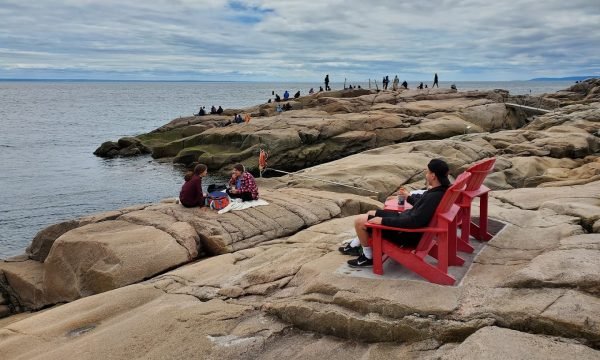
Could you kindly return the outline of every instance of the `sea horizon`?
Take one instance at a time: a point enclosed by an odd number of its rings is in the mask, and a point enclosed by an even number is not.
[[[293,83],[302,84],[319,83],[323,80],[305,81],[283,80],[186,80],[164,79],[154,79],[150,80],[144,79],[97,79],[75,78],[39,78],[35,79],[25,78],[0,78],[0,82],[135,82],[150,83],[154,82],[195,83]],[[560,81],[578,81],[600,77],[600,75],[596,76],[576,76],[556,78],[549,77],[525,79],[501,80],[444,80],[444,82],[476,83],[495,82],[505,83],[516,82],[532,82],[541,81],[545,82]],[[418,79],[402,79],[411,82],[419,82],[424,80]],[[359,83],[368,82],[369,79],[356,82]]]

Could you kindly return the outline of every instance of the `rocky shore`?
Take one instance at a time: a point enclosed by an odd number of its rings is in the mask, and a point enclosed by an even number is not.
[[[0,348],[3,358],[98,358],[103,357],[264,359],[295,358],[535,359],[573,358],[598,359],[600,350],[600,80],[588,80],[567,90],[535,99],[510,97],[506,92],[459,92],[448,90],[371,92],[354,90],[321,93],[291,101],[293,110],[277,116],[271,103],[243,110],[252,114],[251,124],[222,126],[229,116],[179,118],[149,134],[117,142],[110,156],[148,153],[186,163],[199,160],[218,170],[238,160],[256,168],[258,148],[270,150],[269,166],[331,181],[337,181],[376,191],[378,195],[297,176],[259,179],[261,195],[270,205],[220,215],[207,209],[186,209],[169,199],[75,219],[47,227],[34,238],[25,255],[0,262]],[[503,227],[490,242],[479,245],[480,251],[456,286],[438,286],[422,280],[390,276],[366,276],[350,271],[336,246],[353,235],[353,216],[374,208],[400,184],[419,189],[423,183],[422,167],[433,157],[446,158],[454,178],[475,161],[496,156],[496,167],[485,183],[491,188],[489,216]],[[504,105],[506,101],[553,110],[540,116]]]

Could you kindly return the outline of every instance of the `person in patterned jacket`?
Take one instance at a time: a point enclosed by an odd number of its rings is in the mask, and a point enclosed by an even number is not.
[[[229,182],[229,189],[227,189],[228,195],[232,198],[239,198],[243,201],[248,201],[257,200],[259,195],[257,185],[253,176],[248,172],[247,172],[242,164],[238,163],[233,166],[232,176]]]

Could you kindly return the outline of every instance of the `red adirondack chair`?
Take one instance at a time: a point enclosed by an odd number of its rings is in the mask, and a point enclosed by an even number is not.
[[[496,158],[486,158],[474,164],[465,171],[472,174],[466,186],[459,199],[460,213],[460,220],[461,236],[457,245],[459,251],[471,253],[475,250],[469,243],[469,237],[471,234],[477,239],[481,241],[489,241],[493,236],[487,231],[488,221],[488,194],[490,189],[483,184],[486,177],[493,169]],[[480,209],[479,226],[471,221],[471,208],[472,202],[475,197],[480,197]]]
[[[465,262],[456,255],[457,227],[457,218],[460,208],[455,204],[461,192],[465,187],[468,180],[472,175],[468,173],[462,173],[447,190],[438,206],[432,219],[427,227],[410,229],[371,224],[367,223],[366,226],[371,228],[372,232],[369,239],[373,249],[373,273],[383,275],[383,262],[390,258],[429,281],[437,284],[450,285],[454,284],[455,280],[448,272],[448,265],[461,265]],[[420,232],[424,233],[416,248],[410,248],[402,247],[392,242],[382,238],[382,230],[390,230],[408,232]],[[432,254],[437,260],[437,264],[431,264],[424,260],[433,248]]]

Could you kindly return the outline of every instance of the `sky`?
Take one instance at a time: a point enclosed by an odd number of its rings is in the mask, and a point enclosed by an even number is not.
[[[327,73],[334,82],[345,78],[357,82],[398,75],[401,80],[431,80],[436,72],[442,81],[482,81],[525,80],[533,78],[600,75],[600,0],[526,0],[504,1],[474,0],[262,0],[240,1],[214,0],[115,1],[69,0],[62,1],[0,0],[0,78],[53,79],[170,80],[231,81],[321,81]]]

